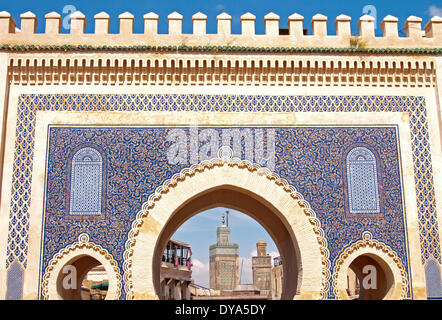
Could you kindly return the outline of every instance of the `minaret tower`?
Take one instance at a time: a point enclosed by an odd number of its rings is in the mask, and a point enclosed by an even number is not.
[[[264,240],[259,240],[257,244],[257,256],[252,257],[253,282],[255,286],[261,290],[261,295],[269,296],[271,287],[271,274],[272,264],[271,262],[272,258],[268,255],[266,250],[267,244]]]
[[[217,243],[213,244],[209,247],[210,257],[210,288],[216,290],[229,291],[234,289],[238,285],[239,281],[238,275],[239,269],[238,265],[239,249],[238,244],[232,243],[230,241],[230,229],[228,225],[228,219],[229,211],[226,211],[227,225],[224,214],[222,217],[222,225],[217,228]]]

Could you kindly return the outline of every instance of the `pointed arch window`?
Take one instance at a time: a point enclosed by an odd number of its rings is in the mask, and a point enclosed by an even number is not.
[[[369,213],[380,213],[379,189],[377,167],[376,159],[373,153],[368,148],[362,147],[355,147],[347,155],[346,163],[347,165],[347,178],[348,188],[349,208],[350,214]]]
[[[437,261],[433,258],[428,260],[425,267],[425,271],[427,291],[427,295],[428,299],[442,299],[442,289],[441,276],[440,267]]]
[[[101,215],[102,207],[102,163],[103,165],[101,154],[95,149],[88,147],[80,149],[74,156],[72,160],[71,175],[70,206],[69,215]]]

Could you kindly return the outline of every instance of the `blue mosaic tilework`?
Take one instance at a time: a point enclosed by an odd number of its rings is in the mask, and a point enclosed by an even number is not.
[[[378,190],[379,186],[378,184],[376,159],[373,153],[368,149],[364,147],[354,147],[348,154],[346,160],[348,185],[349,211],[351,213],[380,213],[379,193]]]
[[[17,260],[25,269],[27,261],[29,218],[28,210],[30,202],[34,142],[35,136],[35,114],[36,110],[55,111],[184,111],[231,112],[364,112],[409,112],[410,124],[418,209],[422,259],[423,263],[432,258],[440,262],[440,246],[437,221],[426,109],[424,98],[419,96],[272,96],[258,95],[254,96],[236,95],[206,95],[144,94],[122,95],[115,94],[103,95],[92,94],[88,95],[66,94],[55,95],[31,94],[20,96],[18,110],[11,201],[6,267]]]
[[[96,150],[90,147],[86,147],[78,151],[74,156],[72,160],[72,166],[70,186],[70,206],[69,215],[101,215],[102,189],[102,161],[100,153]]]
[[[313,128],[299,128],[279,134],[278,139],[283,147],[277,147],[277,171],[280,176],[288,180],[304,197],[308,201],[320,220],[327,237],[332,267],[341,250],[358,240],[363,230],[370,231],[375,239],[379,239],[393,248],[407,267],[406,246],[404,235],[405,230],[402,203],[396,128],[341,128],[337,127],[321,128]],[[381,206],[383,210],[381,215],[348,215],[348,201],[345,184],[346,161],[348,150],[360,145],[368,146],[380,156],[381,171],[379,184],[382,189]]]
[[[167,152],[171,143],[166,140],[171,128],[163,127],[151,128],[102,127],[98,128],[82,127],[50,127],[49,161],[47,171],[47,184],[43,263],[42,270],[44,270],[52,256],[66,245],[75,241],[80,233],[89,233],[91,241],[105,247],[120,264],[123,260],[124,246],[130,226],[142,204],[158,185],[175,173],[189,166],[185,164],[170,164],[167,157]],[[362,232],[368,230],[376,237],[392,247],[398,254],[404,265],[408,266],[400,182],[396,127],[372,128],[274,127],[276,134],[276,172],[291,184],[296,186],[310,204],[320,220],[328,238],[331,262],[335,259],[342,248],[359,239]],[[103,157],[107,163],[107,181],[104,207],[106,219],[102,220],[72,219],[65,220],[68,174],[66,167],[73,150],[84,145],[95,146],[103,151]],[[345,190],[344,186],[347,152],[348,147],[359,143],[371,145],[377,154],[381,154],[383,178],[381,183],[383,188],[384,213],[376,218],[347,219],[345,211]],[[182,128],[189,137],[190,130]],[[222,128],[216,128],[220,137]],[[206,142],[200,142],[200,147]]]

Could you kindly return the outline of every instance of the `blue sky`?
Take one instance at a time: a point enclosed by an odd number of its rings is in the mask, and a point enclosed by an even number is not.
[[[263,227],[250,217],[238,211],[233,210],[224,208],[214,208],[201,213],[186,221],[171,238],[189,243],[192,247],[193,270],[193,276],[195,283],[209,288],[209,245],[216,243],[216,230],[221,224],[221,218],[225,211],[229,210],[229,225],[231,229],[231,242],[239,244],[240,266],[243,260],[243,269],[241,277],[241,283],[252,283],[251,256],[256,254],[256,241],[263,240],[267,242],[267,251],[271,256],[276,256],[278,251],[273,241]]]
[[[208,16],[208,24],[207,29],[208,33],[216,33],[216,16],[222,12],[228,12],[232,17],[232,33],[240,33],[240,24],[239,17],[248,11],[256,15],[256,33],[264,33],[264,27],[263,16],[271,11],[281,16],[280,26],[284,28],[287,24],[287,17],[296,11],[305,17],[304,26],[311,31],[311,17],[317,13],[321,13],[329,17],[328,28],[330,33],[334,33],[334,18],[342,13],[352,16],[352,32],[357,33],[357,20],[362,15],[365,6],[370,5],[376,9],[377,23],[376,33],[381,32],[380,23],[386,15],[391,14],[399,18],[399,29],[402,29],[406,18],[411,15],[423,17],[423,27],[433,15],[442,15],[442,2],[434,0],[409,1],[389,0],[391,1],[380,0],[361,1],[357,0],[343,0],[325,1],[311,0],[307,1],[285,0],[197,0],[161,1],[139,0],[124,1],[118,0],[51,0],[29,1],[2,1],[0,11],[5,10],[11,13],[19,26],[19,14],[29,11],[35,12],[40,22],[36,31],[43,32],[44,28],[44,14],[55,10],[65,18],[73,7],[86,15],[88,22],[85,32],[94,32],[93,15],[104,10],[111,15],[111,33],[116,33],[119,27],[118,22],[118,15],[126,11],[131,12],[135,17],[135,32],[143,33],[143,15],[151,11],[156,12],[160,17],[159,29],[160,33],[167,33],[167,15],[174,11],[181,13],[184,17],[183,33],[192,33],[192,27],[191,16],[199,10]]]

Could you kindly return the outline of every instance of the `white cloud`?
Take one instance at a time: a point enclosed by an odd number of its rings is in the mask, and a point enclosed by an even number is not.
[[[437,16],[442,17],[442,8],[440,8],[435,5],[432,5],[430,6],[428,11],[429,11],[430,16]]]
[[[280,256],[279,252],[275,251],[272,251],[268,253],[272,258],[272,259]],[[273,264],[273,261],[272,262]]]
[[[192,272],[192,278],[194,279],[194,283],[204,287],[208,288],[210,284],[209,271],[209,263],[205,264],[199,260],[197,259],[192,259],[192,265],[193,263]]]
[[[226,7],[224,5],[220,4],[219,3],[216,7],[216,11],[217,9],[219,11],[224,9]]]

